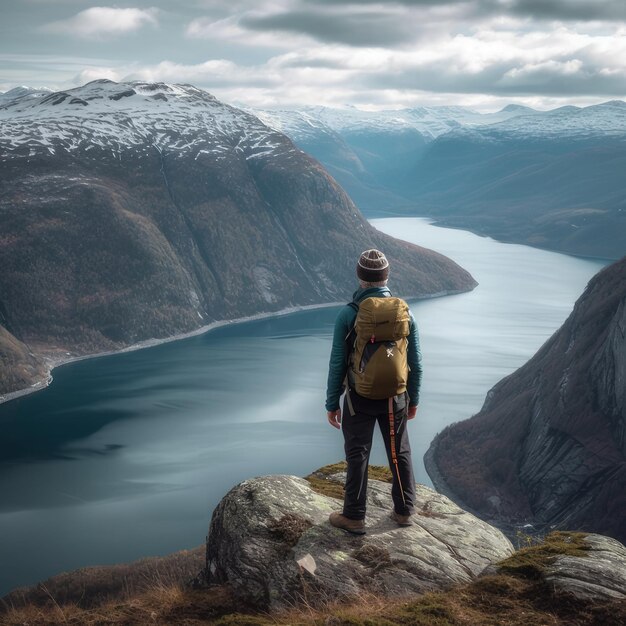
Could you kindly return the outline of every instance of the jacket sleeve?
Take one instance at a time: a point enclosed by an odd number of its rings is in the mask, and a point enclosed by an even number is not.
[[[340,397],[343,392],[343,384],[346,374],[347,368],[345,339],[349,331],[349,309],[346,307],[341,310],[336,319],[335,323],[332,346],[329,364],[327,387],[326,402],[325,406],[327,411],[334,411],[339,409],[339,401]]]
[[[419,403],[419,398],[422,375],[422,359],[420,347],[419,336],[417,325],[411,312],[410,334],[408,340],[408,350],[407,359],[410,370],[408,380],[409,406],[417,406]]]

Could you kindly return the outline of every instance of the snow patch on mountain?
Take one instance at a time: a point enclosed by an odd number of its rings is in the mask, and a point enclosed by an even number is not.
[[[108,80],[98,80],[74,89],[56,92],[15,89],[0,96],[0,159],[24,157],[31,158],[37,154],[103,148],[118,156],[129,150],[144,152],[154,148],[188,154],[195,151],[195,159],[204,154],[222,155],[230,151],[244,153],[249,158],[297,151],[292,144],[251,114],[220,102],[208,92],[189,85],[139,82],[116,83]]]
[[[457,106],[423,107],[396,110],[364,111],[354,107],[332,108],[318,106],[287,110],[266,110],[248,109],[268,125],[288,135],[296,142],[317,137],[321,134],[336,134],[343,137],[350,135],[383,133],[388,134],[417,131],[429,141],[446,134],[453,136],[472,135],[483,141],[490,141],[489,136],[512,135],[532,137],[558,135],[569,135],[577,137],[626,134],[626,102],[615,100],[605,103],[586,107],[564,106],[548,111],[539,111],[526,106],[512,104],[495,113],[481,113],[466,107]]]
[[[407,109],[372,111],[361,110],[354,107],[334,108],[319,106],[313,106],[290,110],[281,109],[271,110],[248,109],[270,126],[286,134],[296,141],[313,137],[321,133],[328,134],[336,133],[342,136],[367,133],[383,133],[388,134],[417,131],[429,140],[463,126],[474,127],[490,124],[507,119],[520,113],[517,107],[507,108],[495,113],[481,113],[467,107],[455,106],[419,107]],[[523,106],[524,112],[533,110]]]

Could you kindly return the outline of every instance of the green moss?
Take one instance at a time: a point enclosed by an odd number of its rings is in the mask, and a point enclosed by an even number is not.
[[[371,479],[378,480],[384,482],[392,483],[392,474],[389,468],[385,466],[370,465],[368,468],[368,477]]]
[[[533,579],[541,578],[546,566],[554,562],[558,556],[565,555],[585,557],[589,548],[585,541],[586,534],[579,532],[555,531],[546,536],[542,543],[520,549],[512,555],[498,564],[498,568],[502,572]]]
[[[397,615],[396,618],[400,624],[409,624],[412,626],[455,626],[458,622],[454,619],[454,614],[449,605],[449,600],[447,596],[443,594],[427,594],[415,602],[410,603],[401,609]]]
[[[310,483],[312,489],[321,494],[326,496],[343,500],[344,494],[343,483],[332,478],[332,476],[339,473],[346,472],[347,468],[347,463],[343,460],[342,462],[326,465],[316,470],[304,478]],[[368,477],[371,479],[391,483],[393,478],[391,472],[388,467],[382,466],[370,465],[368,468]]]
[[[344,488],[340,483],[326,478],[320,478],[314,475],[310,475],[305,478],[310,484],[312,489],[316,492],[329,497],[338,499],[343,501],[344,495]]]
[[[475,580],[472,584],[474,591],[481,597],[489,595],[494,596],[511,597],[515,592],[516,584],[518,584],[518,580],[509,576],[497,575],[488,575],[482,576]]]
[[[314,471],[311,475],[325,476],[329,476],[341,472],[345,472],[347,469],[347,463],[344,461],[336,463],[327,465],[320,468]]]

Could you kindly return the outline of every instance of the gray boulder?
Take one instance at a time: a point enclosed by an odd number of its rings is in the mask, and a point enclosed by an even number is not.
[[[489,565],[512,554],[513,546],[500,531],[461,509],[446,497],[422,485],[417,485],[416,513],[413,527],[401,528],[390,519],[391,506],[390,483],[370,479],[368,487],[368,512],[365,536],[355,536],[329,526],[328,516],[331,511],[341,509],[341,501],[315,491],[308,480],[294,476],[274,475],[247,480],[234,487],[223,499],[214,512],[207,541],[207,575],[210,582],[221,583],[228,582],[238,599],[256,607],[272,610],[303,600],[312,605],[373,593],[383,596],[397,596],[442,589],[474,579]],[[344,474],[329,476],[334,483],[343,482]]]
[[[587,549],[585,556],[565,555],[558,556],[553,563],[545,566],[544,580],[557,592],[574,594],[577,598],[593,599],[626,599],[626,548],[619,541],[605,536],[594,534],[587,534],[584,539]]]

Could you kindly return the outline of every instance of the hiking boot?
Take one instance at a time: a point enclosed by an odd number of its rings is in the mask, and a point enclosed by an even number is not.
[[[345,517],[342,513],[334,512],[329,515],[329,521],[332,526],[339,528],[356,535],[362,535],[366,534],[364,520],[355,520]]]
[[[399,514],[394,510],[391,514],[391,518],[400,526],[406,527],[413,525],[410,515],[403,515]]]

